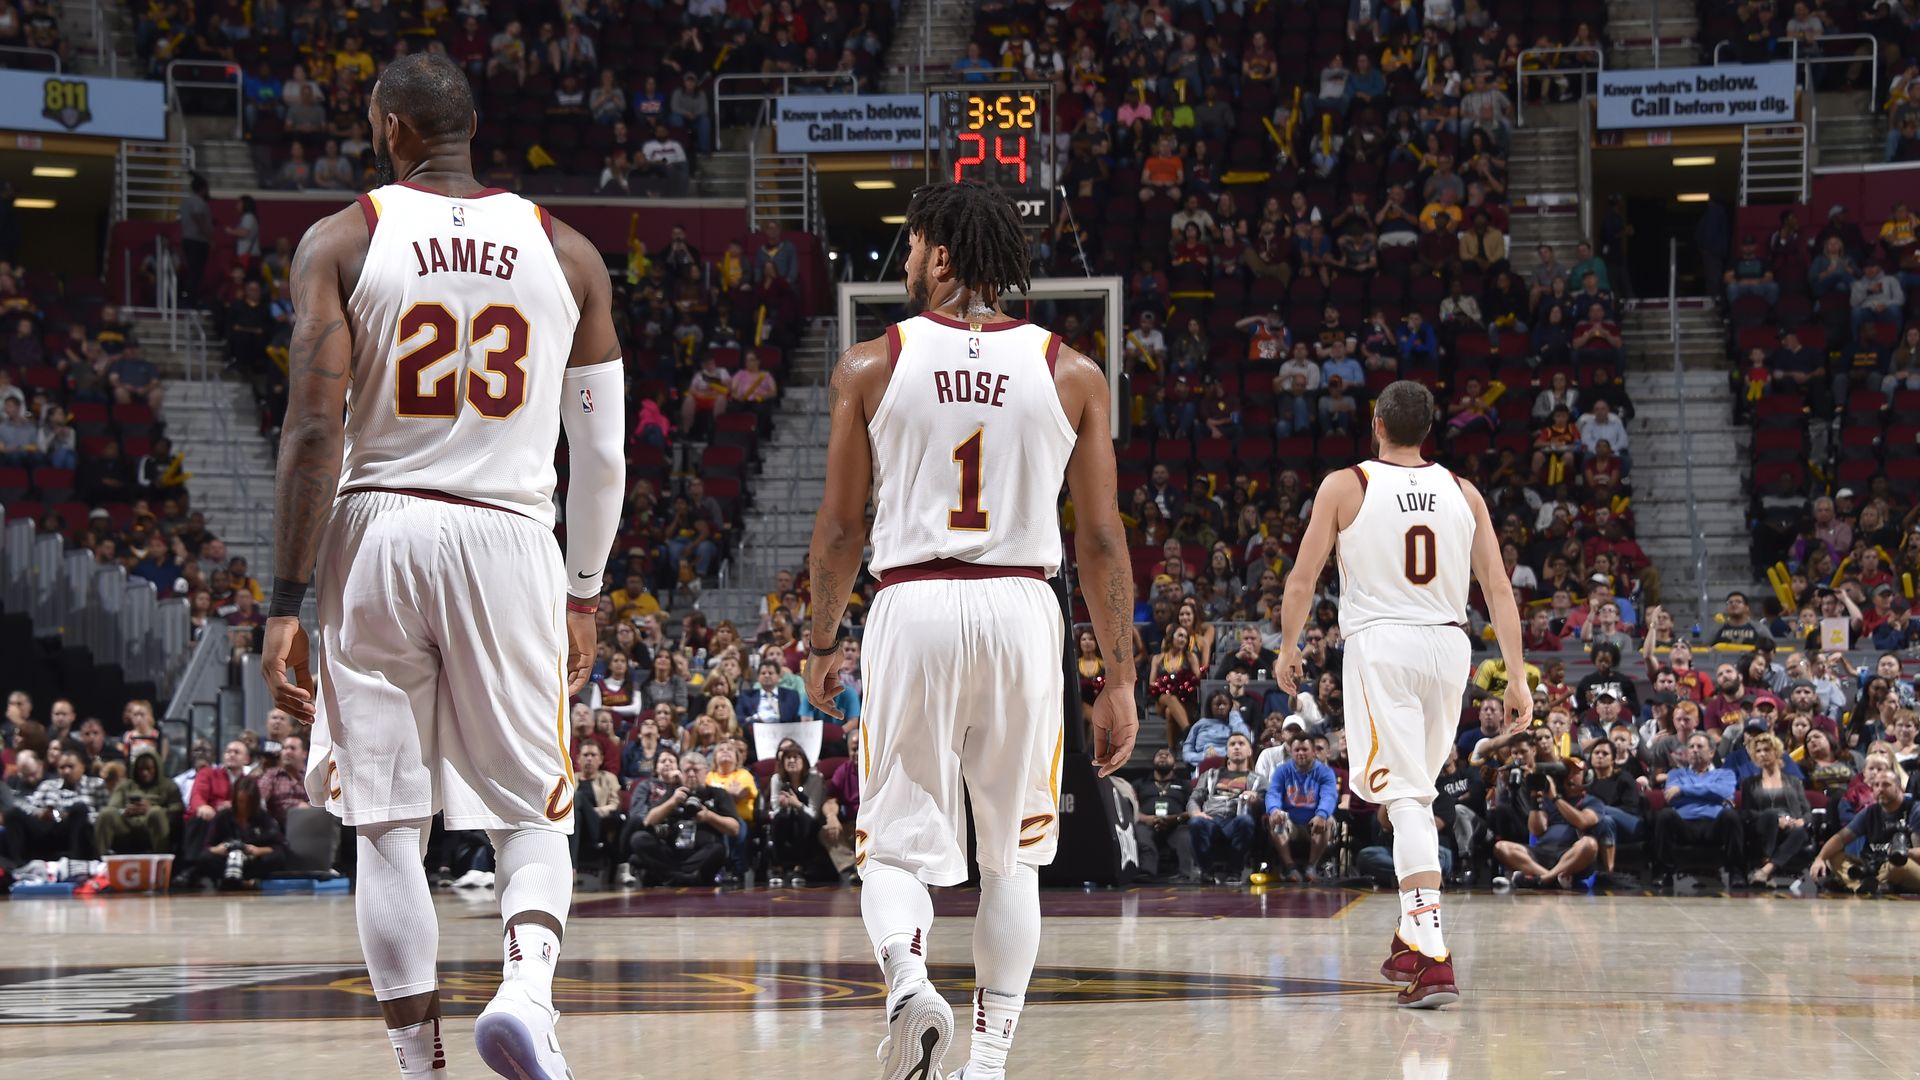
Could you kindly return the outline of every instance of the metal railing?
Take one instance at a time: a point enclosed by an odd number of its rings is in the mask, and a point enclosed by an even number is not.
[[[113,36],[112,17],[100,0],[88,0],[88,23],[93,42],[96,62],[105,70],[108,76],[117,78],[119,56]]]
[[[1593,185],[1592,175],[1594,110],[1583,106],[1577,110],[1578,119],[1576,128],[1578,143],[1576,150],[1578,210],[1581,237],[1595,236]]]
[[[169,63],[165,70],[165,82],[168,102],[171,107],[179,102],[181,90],[224,93],[231,92],[233,99],[234,139],[244,138],[243,108],[244,104],[243,74],[238,65],[222,61],[176,60]]]
[[[1601,46],[1569,46],[1523,49],[1515,61],[1515,127],[1524,127],[1525,83],[1526,78],[1547,78],[1561,76],[1579,76],[1583,78],[1583,97],[1584,93],[1584,76],[1601,74],[1604,70],[1605,58]],[[1566,54],[1592,55],[1592,66],[1583,65],[1527,69],[1529,56],[1537,59],[1556,58]]]
[[[1707,544],[1700,525],[1698,505],[1694,484],[1694,459],[1691,447],[1691,426],[1683,422],[1679,425],[1684,481],[1694,578],[1698,593],[1697,613],[1708,612],[1706,564]],[[1675,401],[1687,401],[1678,319],[1678,237],[1669,237],[1669,291],[1667,303]]]
[[[852,72],[794,72],[790,73],[739,73],[718,75],[713,81],[711,96],[711,120],[716,151],[723,151],[723,106],[733,103],[752,103],[759,107],[752,137],[757,143],[761,130],[770,125],[772,99],[802,90],[817,93],[858,93],[858,79]]]
[[[1739,205],[1750,205],[1754,196],[1784,196],[1791,202],[1804,202],[1809,192],[1810,130],[1807,125],[1799,123],[1744,125],[1742,135]]]
[[[0,46],[0,57],[11,55],[20,55],[38,58],[43,57],[51,61],[51,71],[57,74],[64,73],[63,61],[59,54],[53,50],[18,46]],[[28,67],[18,70],[44,70],[37,67]],[[1,66],[11,68],[10,64]]]
[[[1789,60],[1798,66],[1797,75],[1801,84],[1806,85],[1811,82],[1811,66],[1825,64],[1850,64],[1866,63],[1869,67],[1869,98],[1868,113],[1872,114],[1877,108],[1879,87],[1878,74],[1880,41],[1874,35],[1861,33],[1823,35],[1817,42],[1823,52],[1802,56],[1799,38],[1785,39],[1790,49]],[[1848,41],[1867,44],[1868,48],[1865,53],[1828,54],[1825,50],[1828,43]],[[1713,54],[1713,66],[1721,66],[1723,62],[1721,51],[1733,43],[1725,40],[1716,43]]]

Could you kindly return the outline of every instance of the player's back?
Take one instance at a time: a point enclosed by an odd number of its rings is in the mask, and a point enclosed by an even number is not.
[[[1471,582],[1471,561],[1476,522],[1459,479],[1442,466],[1430,463],[1414,468],[1375,460],[1353,466],[1363,485],[1361,509],[1337,537],[1337,553],[1341,576],[1340,627],[1346,637],[1373,625],[1464,625]]]
[[[490,189],[459,199],[401,182],[359,197],[371,234],[366,260],[348,307],[354,352],[341,489],[425,490],[515,511],[549,526],[553,525],[554,451],[560,430],[560,393],[580,312],[552,242],[552,221],[545,211],[511,193]]]
[[[886,391],[869,424],[875,482],[872,571],[876,574],[944,559],[991,566],[1032,567],[1051,577],[1062,559],[1056,507],[1077,435],[1062,408],[1053,375],[1060,340],[1044,328],[1022,321],[971,324],[928,313],[888,328],[886,341],[893,368]]]

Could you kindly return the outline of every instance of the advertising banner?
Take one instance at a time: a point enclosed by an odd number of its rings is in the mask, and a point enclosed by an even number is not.
[[[925,125],[923,96],[912,95],[788,95],[776,99],[774,117],[778,150],[783,153],[919,151],[923,146]]]
[[[1795,118],[1795,64],[1785,62],[1772,64],[1604,71],[1598,77],[1597,125],[1601,129],[1646,128],[1792,122]]]
[[[58,73],[0,70],[0,129],[159,141],[166,139],[166,109],[163,83],[148,81],[113,79]]]

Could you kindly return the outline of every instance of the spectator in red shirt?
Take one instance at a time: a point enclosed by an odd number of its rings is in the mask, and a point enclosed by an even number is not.
[[[1621,351],[1623,339],[1619,326],[1608,317],[1604,306],[1597,303],[1589,307],[1586,319],[1577,325],[1573,338],[1574,358],[1579,364],[1603,364],[1615,369],[1619,368],[1623,359]]]
[[[294,808],[309,805],[305,787],[306,743],[301,734],[287,734],[282,741],[263,743],[263,753],[267,756],[268,766],[260,776],[260,794],[264,808],[284,830],[289,811]]]
[[[201,769],[195,777],[188,803],[188,814],[202,821],[209,821],[221,810],[231,805],[233,784],[247,771],[250,760],[250,753],[245,743],[236,739],[225,745],[221,769]]]
[[[1561,648],[1561,637],[1553,632],[1551,626],[1551,612],[1546,606],[1533,609],[1523,633],[1523,648],[1529,652],[1555,652]]]
[[[1716,667],[1714,675],[1714,692],[1705,702],[1702,715],[1704,729],[1717,734],[1724,725],[1722,719],[1733,713],[1739,713],[1744,717],[1746,688],[1738,669],[1731,663],[1722,663]]]

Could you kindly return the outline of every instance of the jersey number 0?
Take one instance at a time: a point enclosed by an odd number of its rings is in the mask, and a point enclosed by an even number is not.
[[[431,337],[396,358],[395,410],[398,417],[452,419],[459,413],[462,398],[486,419],[506,419],[520,408],[526,400],[526,375],[524,364],[529,348],[529,326],[522,312],[509,305],[491,304],[477,312],[469,323],[465,342],[460,341],[460,328],[453,313],[437,301],[415,303],[400,317],[398,339],[405,343],[431,330]],[[504,342],[486,352],[485,370],[498,377],[498,387],[478,371],[463,367],[445,371],[424,387],[420,384],[424,371],[465,347],[476,345],[504,331]],[[466,377],[462,387],[457,380],[463,372]]]
[[[1407,529],[1404,539],[1405,549],[1404,575],[1411,584],[1423,586],[1428,584],[1436,577],[1436,536],[1432,529],[1425,525],[1416,525]]]

